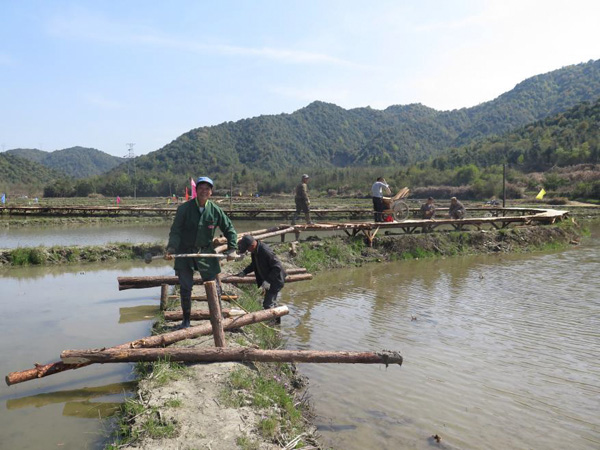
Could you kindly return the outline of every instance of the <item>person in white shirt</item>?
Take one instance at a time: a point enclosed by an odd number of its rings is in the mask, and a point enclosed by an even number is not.
[[[386,194],[391,195],[391,191],[389,186],[383,177],[379,177],[376,182],[372,186],[372,197],[374,209],[374,218],[375,222],[383,222],[383,216],[382,212],[384,211],[383,196],[384,190]]]

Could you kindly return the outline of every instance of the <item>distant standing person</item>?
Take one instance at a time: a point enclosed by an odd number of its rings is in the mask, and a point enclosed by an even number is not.
[[[216,204],[209,200],[212,195],[214,183],[209,177],[199,177],[196,184],[197,196],[179,206],[170,230],[165,259],[172,260],[172,254],[207,253],[215,253],[213,241],[217,226],[227,240],[227,260],[234,260],[237,246],[237,234],[228,216]],[[217,280],[217,291],[220,301],[221,293],[221,288],[216,276],[221,272],[219,260],[215,258],[175,258],[174,268],[180,284],[180,296],[183,318],[180,328],[186,328],[190,326],[191,307],[191,299],[194,271],[198,271],[203,281],[212,281]]]
[[[386,194],[391,195],[391,191],[388,184],[383,177],[379,177],[376,182],[372,186],[372,198],[374,210],[374,218],[375,222],[383,222],[383,212],[384,210],[383,197],[384,190]]]
[[[452,197],[449,209],[449,214],[448,214],[451,219],[463,219],[466,213],[466,210],[462,203],[458,201],[456,197]]]
[[[240,254],[250,251],[251,257],[251,263],[236,276],[245,276],[251,272],[255,272],[256,281],[256,285],[264,290],[263,309],[269,309],[277,306],[281,290],[284,286],[286,273],[281,262],[276,256],[271,248],[266,244],[256,240],[252,235],[245,235],[238,244],[238,250]]]
[[[295,215],[292,221],[292,225],[295,225],[301,211],[305,214],[305,219],[307,224],[312,224],[310,216],[310,209],[309,211],[310,201],[308,195],[308,188],[307,184],[309,179],[309,175],[303,174],[301,179],[301,183],[296,186],[295,193],[295,202],[296,208]]]
[[[426,203],[422,204],[420,210],[422,219],[433,219],[435,215],[436,207],[435,209],[434,201],[433,197],[428,197]]]

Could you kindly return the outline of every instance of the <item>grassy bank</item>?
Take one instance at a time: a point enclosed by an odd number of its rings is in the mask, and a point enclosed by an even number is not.
[[[20,247],[13,249],[0,251],[0,267],[17,266],[37,266],[61,264],[77,264],[89,262],[103,262],[121,260],[142,259],[146,253],[159,254],[164,251],[164,244],[156,243],[131,244],[125,243],[116,243],[96,246],[84,246]]]
[[[510,228],[498,230],[451,232],[439,232],[420,234],[397,234],[390,232],[376,238],[373,243],[373,247],[368,247],[364,239],[361,235],[328,238],[323,240],[309,240],[299,243],[297,256],[290,259],[294,264],[306,268],[311,272],[349,266],[359,266],[365,263],[476,254],[495,253],[524,252],[559,249],[577,243],[585,232],[576,222],[568,220],[552,226],[534,226]]]

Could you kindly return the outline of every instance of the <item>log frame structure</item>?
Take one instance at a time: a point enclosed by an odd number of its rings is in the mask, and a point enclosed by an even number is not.
[[[167,346],[179,341],[212,334],[212,327],[210,323],[207,323],[162,334],[146,337],[113,347],[113,349],[142,348],[150,348],[154,347]],[[61,361],[42,365],[35,362],[34,368],[9,373],[5,378],[6,384],[11,385],[44,377],[69,370],[72,370],[88,366],[93,363],[71,364],[67,364]],[[288,314],[289,310],[287,306],[280,306],[278,307],[254,312],[223,320],[223,329],[228,330],[237,329],[250,324],[260,322],[271,320]]]

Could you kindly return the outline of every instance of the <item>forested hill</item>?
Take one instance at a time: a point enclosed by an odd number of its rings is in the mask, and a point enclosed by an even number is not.
[[[471,108],[440,112],[422,105],[391,106],[384,110],[375,110],[368,107],[347,110],[332,104],[315,102],[291,114],[264,116],[191,130],[159,150],[136,159],[136,166],[144,173],[158,175],[168,173],[176,175],[194,175],[201,167],[203,172],[212,174],[227,173],[243,168],[276,171],[293,167],[331,167],[409,164],[439,155],[447,149],[460,146],[479,138],[503,133],[574,106],[584,101],[594,101],[600,97],[600,60],[570,66],[525,80],[510,91],[493,100]]]
[[[54,170],[28,159],[4,152],[0,154],[0,189],[4,192],[14,190],[15,187],[18,192],[24,192],[33,191],[42,187],[47,183],[64,175]],[[27,189],[24,187],[33,187],[33,189]]]
[[[54,169],[74,178],[84,178],[104,173],[109,171],[122,163],[125,159],[116,157],[92,148],[86,148],[77,146],[70,148],[48,152],[43,151],[36,149],[14,149],[6,151],[6,153],[33,161],[49,168]]]
[[[555,166],[559,167],[580,164],[600,164],[600,98],[594,102],[580,104],[563,113],[559,113],[517,129],[498,137],[493,137],[477,141],[458,149],[452,149],[448,153],[435,158],[432,162],[433,167],[442,170],[473,164],[479,167],[488,167],[496,164],[509,163],[512,167],[519,168],[525,172],[547,170]]]

